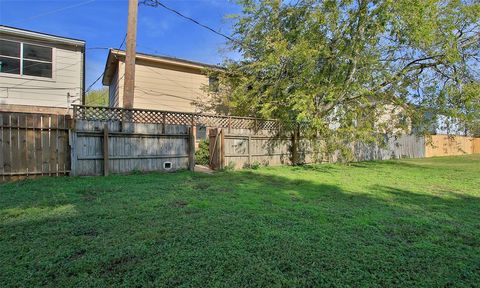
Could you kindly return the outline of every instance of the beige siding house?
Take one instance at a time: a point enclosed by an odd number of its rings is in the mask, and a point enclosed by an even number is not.
[[[82,104],[84,99],[85,41],[62,37],[5,26],[0,26],[0,111],[38,112],[55,113],[68,113],[72,104]]]
[[[134,108],[188,112],[199,112],[194,102],[204,100],[208,93],[204,90],[209,86],[209,79],[205,74],[206,69],[218,69],[220,67],[201,63],[169,57],[137,53],[136,60],[135,75]],[[125,51],[111,49],[108,56],[103,79],[103,84],[109,87],[109,106],[114,107],[123,107],[123,93],[125,65]]]

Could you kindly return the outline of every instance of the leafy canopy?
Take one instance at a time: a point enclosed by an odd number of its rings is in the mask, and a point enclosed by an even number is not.
[[[480,102],[479,66],[480,54],[480,5],[477,1],[401,0],[306,0],[290,1],[270,0],[261,1],[239,0],[242,10],[241,14],[233,16],[234,41],[230,41],[230,48],[240,53],[240,60],[226,60],[226,73],[220,75],[220,90],[212,94],[214,107],[221,107],[231,114],[277,118],[286,123],[304,123],[306,134],[315,137],[319,135],[331,143],[356,141],[375,142],[382,138],[381,133],[397,133],[410,131],[413,123],[419,133],[425,133],[431,125],[425,121],[432,121],[436,118],[423,115],[445,115],[474,130],[478,125]]]
[[[108,95],[108,88],[104,87],[96,90],[92,90],[86,93],[86,95],[85,99],[86,105],[97,106],[108,106],[108,100],[109,102]]]

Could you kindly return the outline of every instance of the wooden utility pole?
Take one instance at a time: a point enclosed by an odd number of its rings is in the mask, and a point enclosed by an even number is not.
[[[129,109],[133,108],[134,98],[135,76],[135,69],[136,47],[137,18],[138,8],[138,0],[129,0],[128,13],[128,22],[126,44],[125,74],[124,81],[123,107]]]

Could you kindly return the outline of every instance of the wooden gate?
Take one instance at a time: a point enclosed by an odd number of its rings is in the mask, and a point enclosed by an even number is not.
[[[225,159],[224,154],[225,156],[224,137],[224,130],[220,128],[209,129],[209,165],[211,169],[216,170],[222,170],[225,166]]]
[[[55,176],[63,175],[68,173],[70,168],[70,163],[68,139],[68,135],[69,115],[63,115],[44,114],[28,113],[0,112],[0,181],[14,180],[32,176],[44,175]]]

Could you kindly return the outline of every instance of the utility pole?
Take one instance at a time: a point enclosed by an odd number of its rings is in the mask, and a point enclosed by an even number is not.
[[[127,29],[126,50],[125,68],[124,87],[123,103],[123,107],[129,109],[133,108],[134,98],[135,76],[135,69],[136,47],[137,18],[138,8],[138,0],[129,0],[128,13],[128,25]]]

